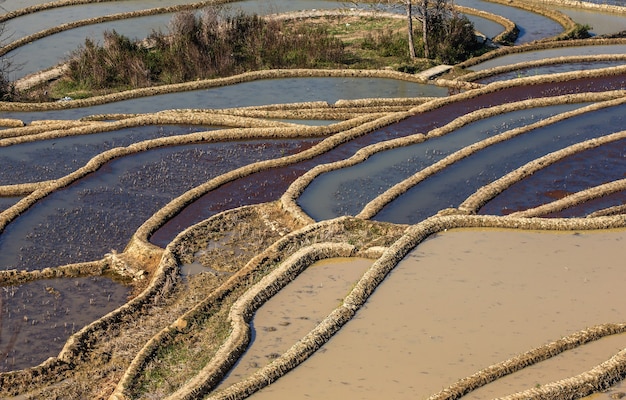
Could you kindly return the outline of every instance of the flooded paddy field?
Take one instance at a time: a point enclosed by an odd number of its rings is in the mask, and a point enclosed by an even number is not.
[[[497,4],[492,2],[480,0],[457,0],[455,3],[459,5],[473,8],[485,11],[502,16],[516,23],[520,31],[515,44],[522,44],[531,42],[535,40],[556,36],[564,30],[558,23],[544,16],[523,9],[502,4]]]
[[[87,116],[103,114],[132,113],[140,114],[175,109],[216,109],[257,106],[276,104],[323,101],[333,104],[340,99],[346,100],[368,98],[375,93],[377,97],[387,98],[408,97],[442,97],[447,95],[449,89],[430,85],[391,79],[371,78],[326,77],[311,77],[305,78],[264,79],[225,86],[206,89],[165,94],[109,103],[95,106],[35,112],[3,112],[3,118],[12,118],[28,122],[39,119],[79,119]]]
[[[579,23],[591,26],[590,33],[594,35],[610,35],[623,30],[626,25],[626,15],[617,15],[609,11],[605,12],[592,11],[588,10],[554,6],[549,5],[549,7],[557,10],[567,15]],[[600,4],[610,4],[623,6],[624,3],[606,1]]]
[[[116,147],[123,147],[140,141],[210,130],[213,128],[194,126],[139,126],[136,127],[101,133],[36,141],[8,146],[0,148],[0,185],[42,181],[59,178],[72,172],[87,163],[90,159],[103,152]]]
[[[534,207],[563,197],[576,192],[611,181],[624,178],[625,171],[623,166],[626,142],[621,140],[576,154],[547,167],[512,186],[481,208],[480,213],[492,215],[501,215]],[[573,215],[573,209],[560,215],[566,217],[582,217],[591,212],[613,205],[620,205],[624,200],[623,195],[612,195],[584,205],[585,213],[581,213],[581,209],[577,208],[578,213]]]
[[[6,269],[34,269],[98,259],[111,250],[121,251],[139,225],[148,217],[173,198],[213,177],[237,167],[264,159],[280,157],[286,152],[302,150],[313,143],[305,141],[279,141],[274,143],[260,142],[242,142],[179,146],[152,150],[114,160],[106,164],[95,173],[88,175],[69,186],[50,195],[25,212],[5,229],[0,239],[0,264]]]
[[[21,197],[0,197],[0,212],[1,212],[7,209],[15,204],[20,200],[21,200]]]
[[[530,51],[506,55],[471,66],[471,70],[478,71],[500,66],[549,58],[573,56],[613,54],[622,54],[626,53],[626,45],[622,44],[617,44],[613,45],[575,46],[541,50]]]
[[[298,368],[254,395],[253,399],[319,398],[344,396],[371,399],[387,396],[398,398],[427,398],[461,379],[531,348],[539,347],[570,333],[610,321],[621,322],[624,311],[618,300],[621,292],[619,281],[624,274],[615,258],[624,239],[624,232],[593,234],[556,234],[464,230],[446,232],[426,241],[403,259],[352,320],[319,351]],[[543,371],[537,376],[528,377],[498,393],[488,393],[491,384],[486,384],[476,399],[507,395],[579,373],[605,360],[582,357],[569,359]],[[605,357],[626,346],[624,335],[610,343],[607,351],[598,354]],[[598,247],[598,253],[593,254],[584,249],[590,244]],[[565,365],[575,373],[560,368]],[[515,379],[515,373],[506,379]]]
[[[557,64],[541,67],[531,67],[511,72],[499,74],[488,78],[476,80],[475,82],[483,84],[488,84],[493,82],[502,81],[524,77],[575,71],[582,71],[599,68],[606,68],[624,65],[626,61],[611,61],[601,62],[598,61],[594,62],[568,63],[561,64]]]
[[[2,317],[2,344],[8,348],[3,350],[3,358],[0,370],[5,371],[27,368],[44,362],[48,357],[58,354],[65,344],[67,338],[98,318],[126,303],[130,294],[128,288],[105,277],[85,277],[87,278],[55,279],[27,283],[16,286],[4,286],[1,293]]]
[[[625,330],[619,298],[624,275],[619,263],[624,235],[624,138],[566,156],[491,194],[481,191],[554,152],[623,131],[626,78],[622,62],[593,61],[524,69],[468,84],[450,74],[429,81],[395,71],[341,71],[342,76],[302,70],[302,76],[266,72],[224,81],[207,81],[164,94],[35,105],[39,112],[0,102],[0,116],[9,126],[19,119],[26,127],[2,129],[4,145],[14,136],[28,142],[0,146],[0,252],[1,346],[0,397],[124,399],[137,398],[253,398],[338,397],[449,398],[439,390],[451,385],[471,398],[498,397],[521,391],[524,398],[557,398],[571,392],[579,397],[615,384],[625,376],[613,373],[621,364]],[[27,64],[11,79],[55,65],[79,44],[112,28],[131,37],[144,37],[153,29],[166,29],[171,13],[85,26],[38,39],[9,53]],[[160,0],[130,0],[67,6],[29,14],[7,21],[18,37],[73,20],[164,6]],[[520,28],[515,45],[545,41],[564,32],[562,25],[517,3],[465,0],[457,4],[505,16]],[[549,57],[626,53],[623,41],[608,45],[586,40],[583,45],[508,55],[466,68],[468,72]],[[605,195],[538,218],[517,217],[511,212],[533,208],[600,185],[608,185]],[[228,7],[262,14],[346,6],[339,1],[232,2]],[[75,125],[119,124],[142,115],[169,120],[66,137]],[[501,375],[502,363],[533,353],[533,366]],[[472,16],[478,30],[493,38],[504,29],[498,22]],[[608,365],[597,384],[569,382],[602,363]],[[17,3],[0,0],[0,13],[44,2],[27,0]],[[472,211],[462,203],[472,196],[484,196],[484,205]],[[55,128],[60,135],[42,140],[25,132],[51,133]],[[585,337],[564,350],[560,338]],[[433,172],[416,184],[410,181],[425,171]],[[595,17],[620,24],[615,14]],[[465,154],[444,167],[442,161],[456,154]],[[491,365],[501,380],[483,370]],[[477,375],[491,384],[476,386]],[[290,268],[302,269],[297,279]]]
[[[345,258],[347,259],[331,259],[320,261],[310,266],[291,283],[261,307],[256,313],[252,322],[253,338],[245,354],[220,385],[222,389],[245,378],[286,350],[318,324],[336,305],[370,266],[374,260]]]
[[[622,105],[567,119],[558,123],[544,127],[488,147],[448,167],[444,170],[420,183],[385,207],[375,216],[376,220],[389,222],[413,224],[436,213],[440,209],[456,207],[466,198],[482,186],[535,159],[572,144],[622,130],[624,125],[624,114],[626,107]]]
[[[515,111],[480,120],[469,124],[442,136],[434,137],[419,143],[374,154],[363,162],[349,168],[343,168],[317,176],[298,199],[298,204],[312,217],[317,220],[328,219],[343,215],[356,215],[370,201],[398,182],[470,144],[512,129],[532,123],[545,118],[583,106],[583,104],[570,104]],[[363,191],[364,186],[369,190]]]

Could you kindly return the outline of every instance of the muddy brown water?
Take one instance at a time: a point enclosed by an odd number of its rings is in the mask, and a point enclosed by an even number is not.
[[[337,306],[363,274],[372,265],[373,260],[357,258],[333,258],[316,262],[310,266],[295,279],[263,305],[255,314],[251,324],[253,329],[252,340],[246,351],[218,388],[225,388],[241,380],[267,364],[278,355],[283,353],[311,330]]]
[[[626,231],[561,233],[483,230],[452,230],[425,241],[401,261],[352,320],[319,351],[294,370],[254,395],[251,399],[342,398],[376,399],[381,398],[424,398],[483,368],[590,326],[610,322],[623,322],[626,305],[623,301],[623,282],[626,276],[621,264]],[[622,337],[598,358],[573,357],[542,372],[548,380],[569,376],[576,368],[580,371],[626,344]],[[532,377],[520,386],[528,387],[549,382]],[[558,372],[564,366],[568,371]]]
[[[505,215],[513,212],[535,207],[544,204],[585,189],[615,180],[622,179],[626,176],[626,167],[623,162],[626,155],[626,140],[621,140],[582,152],[555,163],[511,186],[481,208],[478,214],[495,215]],[[582,216],[599,209],[621,204],[626,200],[622,194],[607,196],[592,202],[587,202],[579,207],[574,207],[555,216],[567,217]]]

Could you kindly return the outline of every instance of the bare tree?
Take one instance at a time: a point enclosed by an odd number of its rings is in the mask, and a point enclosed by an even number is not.
[[[7,32],[6,24],[2,23],[0,25],[0,101],[10,100],[14,93],[14,87],[9,78],[9,74],[17,69],[13,61],[12,57],[5,54],[4,48],[10,40],[10,36]]]
[[[432,58],[432,55],[430,39],[432,29],[435,24],[443,24],[452,15],[453,5],[453,0],[417,0],[414,6],[416,17],[421,23],[422,27],[422,31],[424,51],[424,58]],[[407,4],[411,2],[411,0],[407,0]]]
[[[429,40],[432,35],[433,27],[446,21],[453,15],[453,0],[379,0],[370,4],[373,9],[384,9],[392,11],[401,12],[400,7],[403,7],[407,18],[407,27],[409,54],[412,60],[416,58],[416,53],[413,32],[413,23],[414,19],[420,22],[421,26],[424,55],[425,58],[433,58],[432,45]],[[355,1],[347,2],[353,6],[358,3]]]
[[[411,60],[416,59],[416,54],[413,35],[413,24],[412,7],[411,0],[406,0],[406,11],[407,15],[408,33],[408,40],[409,52]]]

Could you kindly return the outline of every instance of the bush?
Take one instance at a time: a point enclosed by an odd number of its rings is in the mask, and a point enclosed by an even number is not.
[[[147,86],[162,83],[174,83],[198,79],[226,76],[246,71],[267,68],[304,68],[325,65],[337,65],[342,63],[344,58],[343,43],[329,34],[327,28],[302,25],[287,30],[280,22],[240,13],[234,16],[223,17],[217,8],[211,7],[202,11],[199,16],[190,11],[178,13],[173,17],[169,25],[169,33],[153,32],[144,43],[132,42],[114,31],[104,33],[104,46],[99,46],[89,39],[85,40],[85,45],[74,53],[70,59],[68,76],[79,85],[94,89]]]
[[[471,57],[482,48],[476,37],[474,27],[467,17],[454,14],[450,18],[440,21],[436,24],[431,24],[433,27],[431,34],[430,43],[435,45],[431,50],[435,58],[446,64],[455,64]]]
[[[445,64],[456,64],[474,56],[482,50],[482,45],[479,43],[474,30],[474,25],[467,17],[457,14],[453,14],[449,16],[439,16],[430,22],[429,38],[431,58],[435,59]],[[415,32],[416,40],[417,45],[415,51],[420,57],[424,57],[424,42],[421,32]]]

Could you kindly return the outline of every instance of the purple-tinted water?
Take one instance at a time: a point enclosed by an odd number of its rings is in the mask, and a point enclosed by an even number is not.
[[[543,84],[526,87],[517,87],[483,95],[472,99],[456,102],[425,113],[419,114],[339,146],[333,150],[307,161],[250,175],[216,189],[200,198],[188,206],[157,230],[149,240],[153,243],[160,246],[166,245],[182,230],[219,212],[230,208],[262,202],[277,200],[295,179],[318,164],[329,163],[350,157],[362,147],[386,140],[418,133],[424,133],[443,125],[462,115],[480,108],[537,97],[553,96],[579,92],[583,87],[587,90],[609,90],[605,88],[626,87],[626,78],[621,76],[607,78]]]
[[[0,185],[5,185],[30,182],[35,182],[59,178],[68,174],[83,166],[93,157],[107,150],[117,147],[124,147],[136,142],[163,137],[173,136],[215,129],[198,126],[140,126],[111,132],[51,139],[9,146],[0,148]]]
[[[490,147],[460,161],[420,183],[386,206],[375,216],[375,220],[397,223],[414,224],[448,207],[457,207],[465,199],[479,188],[534,159],[575,143],[622,130],[626,122],[626,106],[621,105],[601,110],[588,115],[574,117],[550,126],[534,130],[528,133]]]
[[[567,195],[605,183],[615,180],[626,178],[626,140],[620,140],[592,149],[584,151],[551,165],[513,185],[485,205],[479,210],[479,214],[505,215],[509,213],[539,206],[561,198]],[[570,217],[575,216],[583,216],[590,212],[616,204],[617,196],[575,208],[559,213],[559,215]]]
[[[316,220],[330,219],[343,215],[357,215],[365,205],[390,187],[463,147],[511,129],[529,124],[553,115],[580,107],[584,104],[570,104],[516,111],[474,122],[444,136],[432,138],[424,142],[375,154],[363,162],[353,166],[325,173],[315,178],[298,199],[298,203],[307,214]]]
[[[0,268],[29,270],[97,259],[113,249],[121,252],[137,228],[150,216],[173,198],[210,179],[240,166],[266,159],[280,157],[287,152],[296,152],[311,145],[316,141],[298,140],[284,140],[272,142],[259,141],[187,145],[152,150],[111,161],[95,172],[67,187],[57,191],[38,202],[6,227],[0,236]]]
[[[0,361],[0,372],[25,368],[37,365],[60,352],[68,337],[90,323],[125,303],[129,294],[128,288],[103,277],[90,277],[86,278],[56,279],[37,281],[17,286],[7,286],[0,288],[0,353],[4,356]]]

